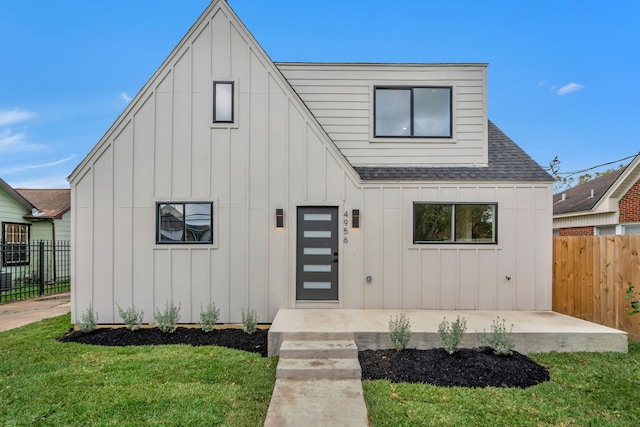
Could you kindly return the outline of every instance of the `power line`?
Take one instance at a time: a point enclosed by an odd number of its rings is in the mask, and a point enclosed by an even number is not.
[[[601,164],[584,169],[575,171],[567,172],[559,172],[559,164],[561,163],[556,156],[551,162],[549,167],[544,169],[551,172],[551,174],[555,177],[562,175],[566,176],[567,178],[577,174],[582,173],[605,166],[620,162],[636,157],[640,152],[639,153],[625,157],[621,159]]]

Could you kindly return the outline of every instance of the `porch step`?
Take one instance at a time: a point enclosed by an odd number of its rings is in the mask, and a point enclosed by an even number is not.
[[[348,379],[361,379],[361,369],[358,358],[332,358],[280,359],[276,371],[276,379],[311,380],[329,379],[333,380]]]
[[[344,358],[357,358],[358,354],[358,349],[354,341],[346,340],[314,341],[306,340],[285,340],[281,345],[279,355],[281,359],[321,359]]]

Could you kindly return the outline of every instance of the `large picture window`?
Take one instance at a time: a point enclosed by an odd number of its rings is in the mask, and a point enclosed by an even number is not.
[[[1,242],[2,262],[3,266],[29,265],[29,254],[30,224],[10,223],[2,223],[2,237]]]
[[[200,243],[209,244],[213,243],[213,203],[209,202],[199,202],[195,203],[157,203],[157,235],[156,237],[157,243]]]
[[[374,94],[375,137],[417,137],[421,138],[430,137],[448,138],[452,137],[451,102],[452,87],[375,87]]]
[[[475,204],[431,203],[415,202],[414,207],[414,234],[413,241],[418,244],[427,243],[459,243],[492,244],[497,243],[497,204]]]

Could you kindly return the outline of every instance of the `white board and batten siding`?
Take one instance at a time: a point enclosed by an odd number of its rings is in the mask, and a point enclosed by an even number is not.
[[[280,308],[319,306],[335,308],[550,309],[551,207],[551,185],[524,183],[384,183],[362,182],[347,160],[349,149],[330,139],[331,125],[324,129],[224,1],[213,3],[87,157],[70,176],[72,195],[72,317],[75,322],[92,303],[101,323],[122,323],[117,308],[134,305],[145,312],[145,322],[152,322],[155,308],[162,310],[169,300],[181,306],[182,323],[198,323],[201,306],[213,301],[221,310],[220,322],[241,322],[241,308],[256,309],[260,322],[271,322]],[[351,220],[351,209],[361,209],[360,229],[347,228],[346,241],[340,236],[338,302],[308,304],[296,301],[296,209],[300,206],[335,206]],[[499,244],[486,246],[420,246],[412,244],[412,205],[413,201],[498,202]],[[214,202],[214,245],[156,244],[156,203],[188,201]],[[212,125],[212,81],[233,81],[237,92],[237,117],[233,126]],[[284,208],[284,228],[276,228],[275,211]],[[460,144],[485,145],[486,139],[471,137]],[[484,70],[474,71],[480,87],[484,88]],[[369,143],[354,137],[359,151]],[[486,133],[486,114],[479,113],[485,124],[477,129]],[[402,157],[418,154],[409,149]]]
[[[526,310],[549,310],[551,305],[549,270],[551,266],[551,256],[549,250],[551,215],[550,205],[551,189],[546,183],[535,185],[520,183],[433,184],[366,185],[363,190],[364,201],[361,211],[362,228],[357,231],[358,240],[349,239],[363,252],[356,271],[343,266],[353,278],[345,277],[348,288],[360,282],[360,291],[350,290],[345,305],[355,308]],[[498,245],[471,245],[413,244],[413,205],[414,201],[443,202],[478,202],[497,203]],[[344,250],[351,257],[350,246]],[[371,283],[364,279],[371,275]]]

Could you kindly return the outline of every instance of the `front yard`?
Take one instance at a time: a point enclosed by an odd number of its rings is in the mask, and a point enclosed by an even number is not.
[[[185,346],[101,347],[55,341],[70,327],[69,315],[0,333],[0,426],[38,425],[91,426],[174,426],[183,425],[262,426],[275,381],[276,358],[263,358],[256,354],[212,346],[198,347]],[[371,424],[375,426],[499,426],[581,426],[585,425],[636,426],[640,423],[640,343],[629,342],[629,353],[571,353],[530,355],[533,359],[550,369],[551,381],[526,389],[487,388],[483,389],[446,388],[420,384],[393,384],[386,381],[367,381],[363,383]]]

